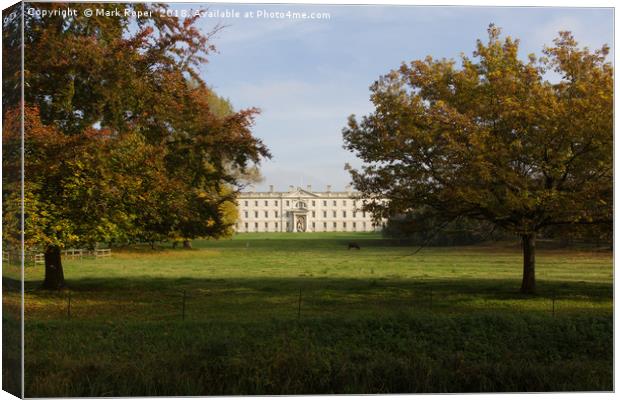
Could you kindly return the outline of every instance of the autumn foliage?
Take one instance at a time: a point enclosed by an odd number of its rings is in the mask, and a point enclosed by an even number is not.
[[[464,56],[458,61],[428,58],[404,64],[382,77],[371,86],[371,99],[375,106],[375,112],[358,120],[352,115],[343,133],[346,148],[356,154],[364,163],[362,170],[350,170],[354,183],[364,196],[378,200],[369,202],[366,209],[384,217],[423,211],[436,220],[450,221],[462,217],[483,220],[521,236],[524,250],[523,292],[533,292],[535,288],[534,260],[536,233],[553,226],[576,226],[602,224],[611,230],[613,186],[613,93],[612,88],[613,68],[606,58],[609,50],[607,46],[595,51],[579,47],[570,32],[561,32],[553,46],[544,49],[542,57],[529,56],[526,62],[519,57],[519,41],[500,37],[500,28],[490,25],[488,43],[478,42],[472,58]],[[390,199],[386,204],[377,199]]]
[[[5,147],[3,167],[8,170],[3,183],[14,189],[5,191],[5,230],[20,232],[19,212],[20,200],[19,181],[21,128],[19,119],[24,115],[24,180],[25,239],[27,247],[41,249],[46,255],[46,288],[58,288],[64,285],[60,252],[62,248],[75,246],[94,247],[99,243],[116,244],[227,236],[236,218],[235,200],[242,174],[270,155],[263,143],[252,135],[251,129],[258,109],[222,112],[211,107],[217,97],[200,77],[199,68],[214,49],[210,38],[219,28],[205,34],[195,26],[196,18],[179,18],[164,12],[168,7],[163,4],[99,4],[101,8],[130,8],[153,11],[148,18],[83,16],[80,8],[87,5],[73,4],[79,16],[65,19],[59,16],[41,18],[35,13],[25,16],[24,104],[15,93],[5,96],[3,143]],[[32,3],[29,7],[62,8],[63,4]],[[7,37],[15,32],[4,28]],[[5,236],[20,240],[18,234]]]

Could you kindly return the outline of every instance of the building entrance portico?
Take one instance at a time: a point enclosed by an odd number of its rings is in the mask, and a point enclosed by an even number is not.
[[[304,201],[298,201],[295,208],[290,211],[292,231],[295,232],[306,232],[307,228],[307,218],[308,210]]]
[[[305,232],[306,230],[306,216],[304,215],[296,215],[295,217],[296,221],[295,226],[295,232]]]

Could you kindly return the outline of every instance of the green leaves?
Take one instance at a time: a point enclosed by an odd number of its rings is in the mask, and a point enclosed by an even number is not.
[[[383,197],[389,199],[387,206],[375,201],[367,208],[390,215],[410,212],[423,206],[432,209],[448,218],[463,216],[486,220],[517,233],[535,231],[554,224],[580,224],[611,220],[612,116],[612,66],[604,60],[608,50],[606,46],[593,52],[579,48],[570,33],[561,32],[555,47],[544,49],[545,57],[538,60],[532,55],[525,62],[518,58],[519,41],[501,37],[499,27],[490,25],[488,43],[478,42],[472,59],[461,56],[460,68],[454,60],[435,60],[431,57],[402,65],[381,78],[371,86],[371,97],[376,109],[374,113],[359,120],[352,116],[343,132],[344,146],[366,162],[361,171],[351,170],[354,183],[366,198]],[[551,69],[563,77],[558,82],[545,80],[545,73]]]
[[[219,28],[203,34],[195,25],[197,17],[181,18],[159,12],[169,7],[164,4],[136,4],[100,4],[103,9],[130,8],[139,11],[153,10],[151,17],[131,18],[83,17],[82,5],[76,5],[79,14],[71,19],[26,17],[25,35],[26,103],[24,115],[26,240],[29,247],[93,246],[99,243],[154,242],[177,236],[188,238],[229,235],[236,218],[235,197],[240,180],[269,154],[267,147],[250,132],[257,109],[235,111],[227,100],[219,98],[198,76],[196,69],[214,48],[209,39]],[[19,191],[21,131],[19,109],[16,105],[3,113],[5,154],[2,165],[9,172],[2,183],[13,188],[13,197],[6,193],[4,200],[12,205],[14,214],[7,216],[5,226],[19,239]],[[30,7],[54,9],[63,5],[40,3]]]

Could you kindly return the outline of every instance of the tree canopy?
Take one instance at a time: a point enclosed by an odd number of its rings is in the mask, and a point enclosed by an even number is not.
[[[235,199],[244,174],[252,172],[263,158],[270,157],[268,148],[250,132],[258,109],[234,110],[229,102],[218,97],[201,78],[199,68],[214,49],[210,36],[220,28],[204,33],[196,27],[196,17],[180,18],[166,12],[166,4],[99,4],[101,8],[132,8],[137,11],[152,11],[145,17],[84,17],[81,8],[87,5],[73,4],[78,16],[66,18],[56,14],[44,17],[37,13],[25,14],[24,61],[25,96],[23,106],[13,91],[2,98],[5,106],[3,141],[5,148],[4,167],[14,171],[20,168],[20,116],[24,114],[24,175],[25,245],[44,249],[46,262],[46,287],[55,288],[65,285],[59,250],[69,246],[95,246],[98,242],[113,243],[152,242],[173,238],[219,237],[229,235],[236,218]],[[9,212],[21,202],[19,190],[7,190],[3,197],[7,207],[5,229],[19,230],[19,221]],[[59,9],[66,5],[58,3],[32,3],[29,7]],[[5,81],[5,87],[13,87],[9,81],[22,79],[17,75]],[[20,182],[7,180],[2,184],[17,187]],[[8,39],[11,29],[3,29]]]
[[[406,63],[382,77],[370,87],[375,112],[359,120],[353,115],[343,133],[344,147],[357,155],[364,163],[360,170],[350,169],[353,182],[362,195],[374,200],[367,203],[367,210],[383,217],[422,210],[446,221],[461,217],[485,220],[521,236],[524,246],[524,271],[522,292],[535,291],[534,253],[536,233],[549,226],[563,225],[606,224],[611,228],[612,214],[613,67],[606,60],[608,45],[594,51],[580,47],[570,32],[560,32],[552,47],[544,47],[542,58],[531,55],[524,61],[519,56],[519,41],[508,37],[502,38],[498,27],[490,25],[486,44],[479,40],[472,58],[462,55],[458,63],[454,60],[427,58]]]

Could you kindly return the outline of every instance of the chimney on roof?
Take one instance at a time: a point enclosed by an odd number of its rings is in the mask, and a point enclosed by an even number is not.
[[[310,192],[312,191],[312,189],[311,185],[307,185],[307,191]]]
[[[294,190],[294,186],[293,185],[289,185],[289,192],[293,192]]]
[[[269,185],[269,192],[272,193],[274,192],[274,185]]]
[[[329,192],[327,193],[331,192],[331,185],[327,185],[326,188],[326,192]]]

